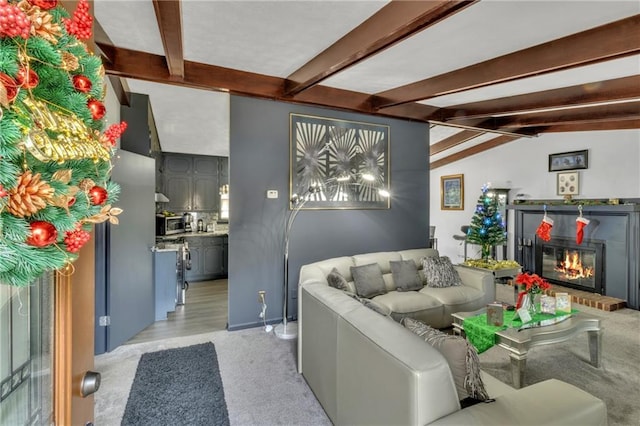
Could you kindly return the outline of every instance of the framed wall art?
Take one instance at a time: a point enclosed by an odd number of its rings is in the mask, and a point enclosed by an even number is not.
[[[580,151],[566,152],[562,153],[552,154],[549,155],[549,172],[556,171],[583,169],[588,169],[588,150],[582,150]]]
[[[563,172],[557,174],[557,195],[570,196],[579,194],[579,172],[575,171],[573,172]]]
[[[441,176],[441,210],[464,210],[464,174],[457,174],[455,175]]]
[[[390,205],[389,197],[380,194],[380,190],[388,190],[390,185],[389,170],[389,145],[390,131],[389,126],[291,113],[290,118],[290,198],[302,197],[306,200],[302,208],[307,209],[388,209]]]

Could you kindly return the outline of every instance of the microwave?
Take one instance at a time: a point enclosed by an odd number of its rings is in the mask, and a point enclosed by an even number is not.
[[[182,216],[171,216],[167,217],[163,216],[156,216],[156,236],[162,236],[183,233],[185,232],[185,228],[184,223]]]

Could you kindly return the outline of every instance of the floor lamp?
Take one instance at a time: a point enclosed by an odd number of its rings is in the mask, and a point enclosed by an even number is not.
[[[333,178],[326,181],[321,185],[311,185],[304,194],[300,196],[294,194],[290,201],[293,207],[290,211],[285,224],[284,245],[284,287],[283,310],[283,322],[275,327],[274,331],[277,337],[283,339],[292,339],[296,338],[298,333],[297,322],[289,322],[287,317],[288,315],[289,275],[288,270],[289,248],[289,242],[291,229],[298,213],[313,194],[326,190],[327,185],[332,184],[343,183],[350,179]],[[378,193],[383,197],[387,198],[391,195],[385,188],[378,188]],[[350,183],[347,185],[361,185],[358,183]],[[364,180],[369,180],[365,176]]]
[[[289,276],[288,269],[289,247],[290,232],[296,217],[301,209],[308,200],[310,195],[320,191],[320,186],[312,186],[301,196],[294,195],[290,201],[293,207],[288,216],[285,224],[284,245],[284,287],[283,310],[283,322],[275,327],[274,332],[277,337],[283,339],[293,339],[297,337],[298,331],[296,322],[289,322],[287,317],[288,313]]]

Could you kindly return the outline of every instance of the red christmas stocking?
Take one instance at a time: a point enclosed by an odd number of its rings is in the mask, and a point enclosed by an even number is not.
[[[546,241],[550,241],[551,239],[550,233],[554,223],[552,219],[546,216],[544,216],[542,221],[537,230],[536,229],[536,233],[542,240]]]
[[[590,220],[587,219],[583,217],[578,217],[576,220],[576,224],[577,228],[576,233],[576,241],[579,246],[582,243],[584,235],[584,227],[588,225],[590,221]]]

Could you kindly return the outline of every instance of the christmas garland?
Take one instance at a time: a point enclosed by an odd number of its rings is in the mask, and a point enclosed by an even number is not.
[[[77,252],[89,239],[92,224],[108,220],[115,225],[122,210],[111,206],[119,194],[119,186],[109,180],[115,143],[126,127],[126,123],[114,124],[104,131],[104,69],[100,59],[89,52],[83,40],[90,38],[92,21],[87,0],[81,0],[72,16],[54,0],[0,0],[0,283],[18,286],[28,285],[45,271],[67,269],[78,256]]]

